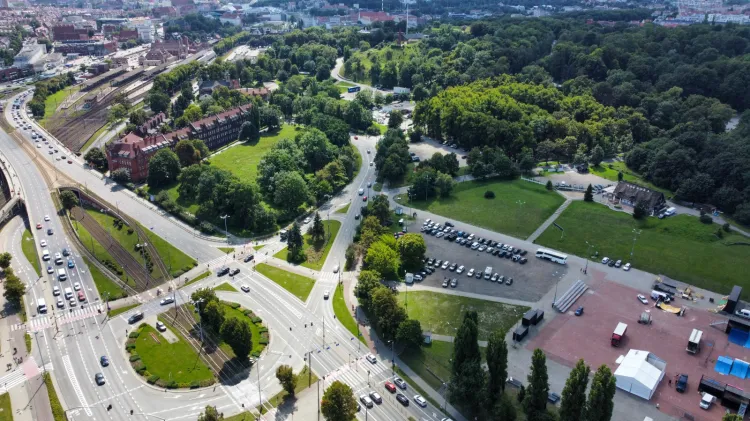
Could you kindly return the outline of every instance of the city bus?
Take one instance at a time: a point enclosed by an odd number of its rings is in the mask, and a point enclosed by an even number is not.
[[[359,86],[355,86],[353,87],[348,87],[347,91],[349,92],[347,93],[354,93],[359,92],[361,88]]]
[[[556,252],[551,250],[539,248],[536,252],[536,257],[552,261],[553,262],[564,265],[567,263],[567,255]]]

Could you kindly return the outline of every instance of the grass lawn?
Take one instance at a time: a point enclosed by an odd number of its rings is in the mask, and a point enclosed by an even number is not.
[[[102,127],[97,130],[85,143],[81,149],[81,151],[84,151],[94,142],[105,132],[106,132],[110,124],[106,123],[102,126]]]
[[[259,245],[253,246],[253,250],[254,248],[257,252],[258,251],[265,247],[265,243],[264,245]]]
[[[29,333],[25,333],[24,338],[25,345],[27,352],[27,354],[30,354],[32,349],[32,343],[31,336]]]
[[[40,125],[45,126],[46,124],[46,119],[52,116],[55,112],[58,106],[62,104],[68,96],[79,90],[79,87],[69,86],[53,94],[48,96],[45,101],[45,106],[44,117],[40,121]]]
[[[687,215],[679,215],[661,220],[652,217],[638,222],[629,214],[613,211],[599,204],[574,201],[555,222],[565,229],[565,236],[561,239],[559,230],[553,227],[546,230],[536,241],[540,244],[584,257],[587,252],[586,240],[592,243],[601,256],[630,261],[630,251],[633,244],[633,229],[642,230],[635,246],[632,264],[637,268],[657,274],[663,274],[693,285],[721,293],[728,293],[733,285],[743,285],[746,280],[745,266],[739,262],[750,262],[750,247],[730,244],[736,242],[747,242],[747,238],[738,234],[724,233],[723,239],[719,239],[714,233],[721,227],[717,224],[706,225],[699,222],[698,218]]]
[[[353,87],[357,85],[354,84],[349,82],[343,81],[339,81],[334,84],[337,88],[338,88],[340,93],[347,93],[349,87]]]
[[[84,262],[88,268],[91,275],[96,286],[100,296],[104,299],[109,295],[109,300],[115,300],[119,298],[127,296],[127,294],[122,287],[113,281],[103,273],[86,258],[83,257]]]
[[[141,360],[147,368],[148,372],[163,379],[170,379],[180,383],[190,383],[194,381],[205,381],[213,378],[212,372],[200,359],[195,351],[186,341],[178,331],[168,327],[180,340],[174,343],[170,343],[157,331],[149,325],[142,325],[140,333],[135,343],[135,352],[140,356]]]
[[[259,355],[265,349],[266,345],[260,343],[261,334],[260,330],[264,325],[252,323],[252,320],[242,312],[240,310],[232,308],[230,304],[224,303],[225,318],[237,318],[248,322],[252,335],[253,346],[250,352],[251,355]]]
[[[450,342],[440,341],[432,341],[430,345],[423,346],[419,349],[406,351],[398,357],[413,370],[435,390],[440,390],[443,382],[449,382],[451,375],[451,359],[453,355],[454,344]],[[486,348],[479,347],[484,361]]]
[[[174,201],[188,212],[195,215],[199,208],[199,203],[196,202],[194,197],[181,197],[178,190],[179,187],[179,183],[175,183],[167,186],[155,187],[146,186],[145,188],[148,194],[155,196],[164,190],[170,199],[174,200]]]
[[[232,292],[239,292],[233,286],[226,282],[225,282],[212,289],[216,290]]]
[[[230,247],[219,247],[218,249],[226,253],[227,254],[232,253],[234,250],[234,248]]]
[[[205,271],[207,272],[204,272],[194,278],[190,280],[182,286],[184,286],[189,285],[193,283],[201,280],[206,278],[211,275],[211,272],[209,271]]]
[[[137,233],[134,232],[128,233],[129,228],[123,224],[120,229],[114,226],[113,222],[116,218],[111,215],[102,213],[96,210],[85,208],[87,214],[93,218],[120,244],[142,265],[145,263],[140,252],[135,249],[136,244],[140,243]],[[161,276],[158,270],[154,270],[151,274],[155,277]]]
[[[642,178],[641,176],[628,168],[624,162],[620,161],[616,161],[611,163],[603,163],[598,166],[590,166],[589,169],[590,173],[612,181],[616,183],[618,180],[618,172],[622,172],[624,181],[632,182],[656,191],[662,192],[666,197],[670,197],[674,195],[674,193],[666,189],[658,187]]]
[[[388,227],[391,233],[402,232],[405,226],[398,224],[399,219],[404,219],[404,225],[406,225],[408,231],[406,232],[418,231],[419,227],[412,226],[410,230],[408,228],[413,221],[415,221],[414,217],[407,214],[408,210],[404,210],[404,213],[400,215],[396,215],[395,211],[391,211],[391,220],[393,223]]]
[[[61,403],[56,392],[52,381],[50,376],[48,372],[43,374],[44,382],[47,390],[48,396],[50,403],[54,421],[67,421],[67,417],[65,413]]]
[[[130,310],[139,306],[141,304],[134,304],[128,305],[115,309],[111,310],[109,313],[109,317],[112,318],[124,313]]]
[[[308,234],[303,234],[304,242],[303,249],[308,259],[300,265],[315,270],[321,270],[341,225],[340,221],[332,220],[322,220],[326,230],[326,234],[330,236],[327,242],[323,243],[313,243],[312,237]],[[287,260],[288,249],[284,248],[273,256],[283,260]]]
[[[306,301],[313,287],[315,282],[313,279],[283,270],[263,263],[256,265],[256,270],[281,286],[303,301]]]
[[[41,269],[39,261],[38,254],[35,241],[31,232],[27,228],[22,235],[22,250],[25,257],[31,264],[35,270],[38,276],[41,276]]]
[[[230,171],[244,181],[255,181],[257,174],[257,167],[263,155],[269,151],[278,141],[285,138],[294,139],[297,133],[296,128],[298,126],[284,124],[280,130],[270,133],[262,133],[259,141],[255,143],[245,142],[228,148],[210,157],[211,164],[216,167]]]
[[[519,180],[509,181],[489,180],[487,181],[468,181],[457,184],[451,196],[447,198],[435,198],[428,201],[419,200],[408,202],[405,194],[397,197],[396,201],[406,206],[424,210],[495,231],[521,238],[526,238],[532,233],[564,202],[564,198],[555,192],[546,191],[545,186]],[[492,199],[484,199],[484,193],[489,190],[493,191],[496,197]],[[520,200],[523,204],[519,205]]]
[[[335,213],[346,214],[350,208],[351,202],[344,207],[336,211]]]
[[[154,233],[145,227],[141,226],[142,229],[168,269],[172,277],[175,278],[186,272],[197,265],[197,261],[172,245],[167,241]]]
[[[13,421],[13,414],[10,397],[8,393],[3,393],[0,397],[0,421]]]
[[[495,330],[508,330],[521,318],[524,312],[529,311],[528,307],[518,306],[466,297],[423,291],[411,291],[407,293],[401,292],[398,299],[407,309],[409,317],[420,321],[423,330],[445,335],[454,336],[463,319],[464,312],[471,310],[477,311],[479,319],[479,340],[486,340],[491,332]]]
[[[382,124],[375,122],[372,123],[380,130],[380,134],[383,135],[387,132],[388,129],[387,125]]]
[[[359,331],[357,323],[347,305],[343,296],[343,286],[338,284],[333,297],[333,308],[336,317],[340,322],[353,336],[358,338],[363,344],[367,344]]]

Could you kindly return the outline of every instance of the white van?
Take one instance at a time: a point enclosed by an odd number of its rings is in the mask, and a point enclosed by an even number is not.
[[[676,208],[672,207],[669,207],[664,213],[665,216],[672,216],[676,214]]]
[[[39,298],[37,301],[37,309],[38,313],[46,313],[47,311],[47,309],[45,301],[43,298]]]
[[[58,279],[61,281],[63,281],[67,279],[67,275],[64,268],[59,268],[57,274],[58,272]]]
[[[651,298],[658,301],[660,298],[663,302],[668,303],[671,301],[671,297],[667,294],[659,291],[653,290],[652,290],[651,294]]]
[[[71,288],[70,287],[66,287],[64,290],[65,297],[68,301],[69,300],[73,298],[73,292]]]
[[[49,261],[50,259],[50,254],[48,250],[46,249],[44,249],[42,253],[44,255],[42,256],[44,261]]]
[[[742,309],[738,311],[736,313],[738,316],[750,319],[750,309]]]

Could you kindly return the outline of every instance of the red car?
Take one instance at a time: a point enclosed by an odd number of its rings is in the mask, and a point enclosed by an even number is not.
[[[42,229],[42,225],[43,224],[39,223],[36,225],[36,229]]]
[[[68,164],[72,164],[72,160],[68,160],[68,162],[67,160]]]
[[[366,202],[368,198],[367,196],[363,196],[363,202]]]
[[[354,136],[354,139],[357,140],[358,140],[358,136]]]
[[[389,382],[385,382],[384,387],[391,393],[396,393],[397,390],[395,385],[393,383]]]

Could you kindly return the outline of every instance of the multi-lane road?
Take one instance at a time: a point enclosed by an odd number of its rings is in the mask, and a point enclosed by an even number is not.
[[[244,380],[197,391],[173,392],[152,388],[130,369],[124,349],[128,316],[135,311],[142,311],[148,316],[164,312],[157,300],[142,293],[143,306],[110,320],[98,312],[101,300],[82,260],[73,243],[67,239],[44,178],[33,161],[44,160],[55,167],[59,177],[65,176],[112,204],[205,265],[216,266],[226,264],[227,258],[214,241],[200,237],[191,229],[173,220],[151,205],[90,169],[27,116],[21,106],[22,121],[44,136],[60,152],[49,154],[47,144],[38,149],[30,136],[31,131],[16,127],[14,138],[0,131],[0,146],[18,173],[32,228],[41,221],[43,230],[32,229],[37,245],[45,238],[51,254],[66,248],[71,251],[76,266],[68,271],[69,280],[61,281],[45,272],[39,280],[29,278],[29,307],[43,296],[49,308],[47,315],[38,315],[33,307],[28,325],[16,327],[35,333],[40,345],[34,349],[35,360],[48,362],[66,408],[78,418],[107,417],[112,420],[128,418],[131,413],[154,418],[171,420],[196,418],[206,404],[214,406],[226,414],[236,413],[265,401],[281,389],[274,375],[277,365],[289,363],[297,372],[309,361],[313,372],[321,379],[322,390],[335,379],[351,385],[357,395],[377,390],[386,400],[366,413],[361,412],[358,417],[379,420],[401,420],[410,416],[425,420],[440,420],[439,411],[432,407],[422,408],[413,403],[406,409],[392,399],[383,387],[384,381],[393,377],[388,361],[380,358],[374,365],[364,359],[369,350],[348,332],[335,318],[331,302],[323,297],[325,291],[334,291],[339,278],[333,271],[334,266],[343,264],[345,250],[353,237],[361,199],[356,192],[374,179],[374,168],[369,165],[377,138],[361,137],[353,142],[363,156],[363,166],[354,181],[326,206],[336,207],[353,201],[326,262],[307,301],[303,302],[275,283],[257,273],[247,264],[230,260],[229,266],[241,268],[239,276],[219,280],[210,277],[175,293],[178,303],[187,301],[195,289],[227,281],[239,288],[242,283],[251,287],[250,293],[220,293],[221,298],[240,303],[260,315],[271,332],[271,342],[263,356]],[[86,297],[85,305],[73,308],[55,309],[51,288],[56,285],[62,288],[80,282]],[[102,371],[107,381],[104,386],[97,386],[93,376]],[[108,368],[99,367],[99,358],[106,354],[112,363]],[[13,124],[11,107],[6,107],[5,117]],[[416,392],[409,389],[405,394],[411,398]],[[47,228],[53,228],[54,235],[46,235]],[[269,258],[264,255],[257,255],[260,262]],[[67,155],[65,160],[55,159],[62,154]],[[19,142],[26,142],[27,148],[20,147]],[[43,221],[46,214],[51,221]]]

